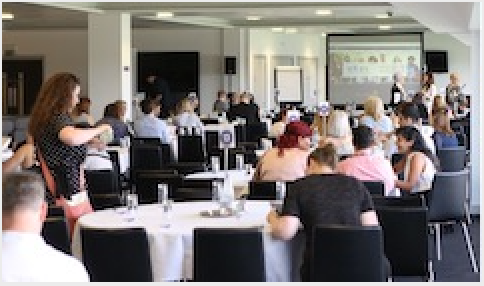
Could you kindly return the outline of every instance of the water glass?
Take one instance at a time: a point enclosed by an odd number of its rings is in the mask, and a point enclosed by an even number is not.
[[[222,189],[222,183],[219,181],[213,181],[212,184],[212,201],[217,202],[220,200]]]
[[[252,165],[250,164],[245,164],[245,168],[247,175],[250,175],[252,171]]]
[[[285,182],[276,181],[276,200],[279,201],[283,201],[285,197],[286,189],[286,187]]]
[[[165,184],[158,184],[157,188],[158,190],[158,194],[157,199],[158,197],[158,203],[163,205],[168,199],[168,186]]]
[[[215,156],[212,156],[211,159],[211,166],[212,172],[217,173],[220,171],[220,162],[219,157]]]
[[[127,221],[133,221],[135,217],[135,210],[137,209],[138,203],[138,198],[137,194],[133,194],[131,193],[127,195],[126,200],[126,217]]]
[[[235,156],[236,162],[236,169],[239,170],[243,170],[244,168],[244,155],[242,154],[236,154],[236,158]]]
[[[184,127],[180,127],[178,130],[178,134],[182,136],[186,135],[185,134],[185,128]]]

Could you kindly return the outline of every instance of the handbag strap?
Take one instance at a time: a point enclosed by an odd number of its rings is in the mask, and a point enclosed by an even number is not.
[[[39,163],[40,161],[41,170],[44,178],[46,182],[47,188],[54,198],[56,197],[56,193],[55,186],[56,186],[54,178],[50,170],[46,164],[41,153],[37,148]]]

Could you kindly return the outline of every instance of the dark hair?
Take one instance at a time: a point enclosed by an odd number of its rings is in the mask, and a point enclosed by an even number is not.
[[[286,125],[284,134],[280,136],[278,141],[277,146],[279,150],[278,155],[282,156],[284,152],[284,149],[294,148],[298,146],[298,137],[308,137],[312,135],[312,131],[307,123],[300,121],[294,121]]]
[[[353,137],[353,144],[355,148],[360,150],[368,148],[375,144],[375,139],[374,134],[372,129],[367,126],[363,125],[359,125],[358,127],[352,129],[353,133],[352,131]]]
[[[434,78],[432,73],[431,72],[427,72],[423,74],[426,75],[428,79],[427,80],[424,84],[423,82],[423,87],[427,88],[426,89],[430,88],[430,85],[433,84],[434,84]]]
[[[116,118],[117,118],[117,108],[115,103],[111,103],[107,105],[106,105],[104,110],[103,117]]]
[[[72,103],[72,95],[76,87],[80,85],[80,81],[78,77],[73,74],[64,72],[56,74],[51,77],[44,83],[42,85],[35,102],[31,113],[28,128],[28,133],[32,135],[37,140],[50,122],[52,118],[61,114],[68,114]]]
[[[410,151],[421,152],[425,154],[432,162],[437,170],[440,168],[438,159],[430,150],[427,146],[423,137],[418,129],[412,126],[402,126],[404,127],[397,128],[394,135],[403,137],[407,141],[413,141],[412,147],[411,145]]]
[[[408,118],[412,119],[413,122],[417,122],[421,116],[420,117],[420,113],[417,104],[413,103],[409,103],[411,104],[404,105],[401,111],[401,116],[404,118]]]
[[[143,99],[140,103],[141,111],[145,114],[150,114],[153,110],[153,109],[159,105],[159,102],[155,99]]]
[[[324,165],[331,167],[333,169],[335,169],[338,162],[338,158],[335,147],[332,143],[328,143],[322,147],[319,147],[314,150],[308,157],[308,166],[311,159],[312,160],[316,162],[317,164]]]

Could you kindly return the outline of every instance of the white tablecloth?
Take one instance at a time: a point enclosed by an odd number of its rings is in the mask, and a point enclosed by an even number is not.
[[[245,170],[235,170],[221,171],[216,173],[211,171],[194,173],[195,174],[190,174],[185,177],[185,179],[224,179],[225,183],[227,174],[230,179],[234,189],[233,197],[240,197],[240,195],[248,193],[248,187],[249,181],[251,181],[255,172],[252,168],[249,175]]]
[[[80,232],[80,227],[104,229],[142,227],[147,230],[154,281],[174,281],[182,279],[193,279],[193,229],[197,227],[210,227],[225,228],[261,227],[264,234],[264,250],[267,281],[297,281],[302,254],[303,237],[299,236],[290,241],[274,240],[270,234],[266,220],[266,216],[270,209],[269,202],[261,201],[247,201],[245,207],[246,211],[241,217],[215,218],[206,218],[199,215],[200,211],[213,209],[217,207],[213,202],[202,202],[174,203],[172,212],[169,218],[164,217],[160,205],[154,204],[140,206],[137,211],[135,221],[128,222],[125,215],[113,209],[107,209],[82,216],[76,225],[72,240],[73,255],[82,261],[82,254]],[[167,222],[170,226],[166,227]]]

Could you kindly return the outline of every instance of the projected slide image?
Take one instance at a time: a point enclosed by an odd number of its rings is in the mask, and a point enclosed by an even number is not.
[[[345,50],[336,50],[329,53],[330,82],[335,83],[385,83],[392,82],[393,73],[401,73],[407,82],[419,82],[420,66],[416,63],[420,63],[420,51],[414,50]]]

